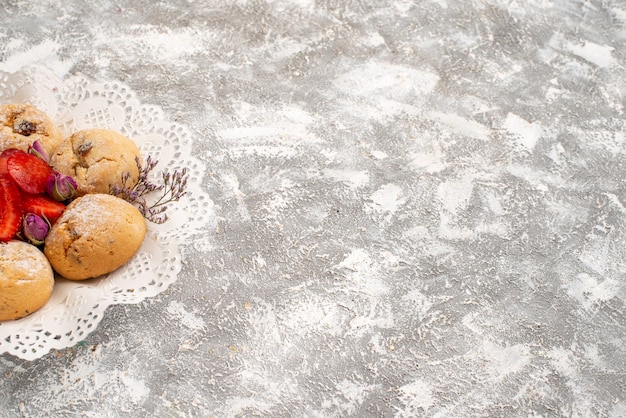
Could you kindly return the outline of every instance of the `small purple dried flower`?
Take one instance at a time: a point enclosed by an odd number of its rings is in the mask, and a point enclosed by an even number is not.
[[[32,213],[28,213],[23,220],[23,232],[25,237],[28,241],[34,245],[43,245],[50,228],[50,225],[46,219],[42,217]]]
[[[35,140],[28,148],[28,152],[40,158],[46,162],[49,162],[49,156],[45,149],[39,140]]]
[[[48,179],[46,185],[46,191],[49,196],[58,201],[62,202],[72,198],[75,194],[78,186],[75,180],[70,176],[64,175],[55,171]]]
[[[139,170],[139,178],[137,182],[129,187],[127,183],[130,177],[129,173],[122,173],[122,186],[115,185],[111,187],[110,194],[121,198],[136,206],[147,220],[157,224],[161,224],[167,221],[168,217],[165,212],[167,209],[167,204],[181,199],[185,195],[188,175],[188,169],[176,170],[172,173],[165,171],[161,173],[163,184],[156,184],[149,180],[149,176],[152,169],[157,165],[158,161],[154,160],[148,155],[145,165],[142,165],[140,160],[136,157],[136,163]],[[150,202],[146,201],[146,196],[154,192],[160,192],[160,197]]]

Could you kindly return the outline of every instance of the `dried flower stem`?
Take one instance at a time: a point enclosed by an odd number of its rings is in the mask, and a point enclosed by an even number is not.
[[[110,194],[121,198],[136,206],[146,219],[154,223],[161,224],[165,222],[169,219],[166,212],[169,203],[177,201],[184,196],[188,177],[188,169],[176,170],[171,174],[166,170],[161,173],[162,179],[162,184],[158,184],[152,183],[149,179],[150,173],[159,162],[148,156],[145,165],[142,165],[140,160],[137,156],[136,161],[139,173],[138,181],[133,185],[129,187],[128,184],[130,177],[130,173],[126,172],[122,173],[122,186],[113,185],[110,189]],[[154,201],[150,203],[146,200],[147,196],[155,192],[160,192],[160,197]]]

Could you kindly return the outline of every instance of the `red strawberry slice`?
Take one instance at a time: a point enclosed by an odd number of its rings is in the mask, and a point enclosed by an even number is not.
[[[8,173],[7,166],[7,162],[10,156],[19,153],[24,152],[16,148],[9,148],[7,149],[6,149],[0,153],[0,175],[5,175]]]
[[[44,217],[52,224],[61,216],[65,209],[65,205],[43,194],[22,194],[22,209],[24,214],[31,213]]]
[[[18,187],[6,176],[0,175],[0,241],[5,242],[14,238],[19,228],[22,215],[22,202],[20,193]]]
[[[42,159],[34,155],[22,151],[9,156],[7,163],[7,169],[9,177],[24,191],[31,194],[44,193],[46,189],[46,183],[48,178],[53,172],[52,168]]]

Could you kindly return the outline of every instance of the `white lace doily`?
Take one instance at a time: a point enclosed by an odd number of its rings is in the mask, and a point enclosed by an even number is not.
[[[80,129],[91,128],[107,128],[116,130],[135,140],[144,158],[149,155],[160,162],[154,169],[155,178],[164,169],[172,171],[186,167],[189,171],[187,193],[180,201],[171,203],[168,209],[169,221],[159,225],[148,222],[148,233],[140,250],[129,263],[107,276],[82,282],[74,282],[62,279],[57,281],[51,298],[43,308],[27,317],[14,321],[0,322],[0,353],[8,353],[24,359],[31,360],[42,357],[53,349],[61,349],[75,345],[96,328],[108,306],[115,304],[136,304],[165,290],[175,281],[181,268],[181,245],[206,225],[207,219],[196,214],[205,213],[211,201],[200,186],[205,167],[192,155],[192,134],[183,126],[166,120],[162,110],[157,106],[142,104],[128,86],[116,81],[98,82],[79,76],[61,79],[44,67],[29,67],[12,74],[0,72],[0,103],[31,103],[45,112],[55,121],[65,136]]]

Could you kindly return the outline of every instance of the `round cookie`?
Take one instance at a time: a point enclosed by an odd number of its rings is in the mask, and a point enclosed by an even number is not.
[[[134,141],[115,131],[107,129],[89,129],[75,132],[69,138],[65,139],[50,158],[50,164],[56,171],[74,178],[77,183],[77,196],[93,193],[109,193],[112,185],[123,186],[122,173],[128,173],[129,177],[126,185],[131,187],[137,182],[139,173],[136,159],[140,157],[140,153]]]
[[[10,148],[17,148],[27,152],[29,145],[38,140],[50,156],[56,149],[63,141],[63,136],[59,130],[44,112],[33,106],[28,104],[5,104],[0,106],[0,151]]]
[[[43,253],[37,247],[22,241],[13,240],[6,242],[0,242],[0,321],[19,319],[32,313],[44,306],[51,296],[54,285],[54,274],[50,264]]]
[[[83,280],[100,276],[114,271],[130,260],[140,247],[146,233],[146,221],[136,207],[122,199],[108,194],[89,194],[76,199],[67,206],[63,214],[52,227],[45,240],[44,252],[56,273],[70,280]]]

